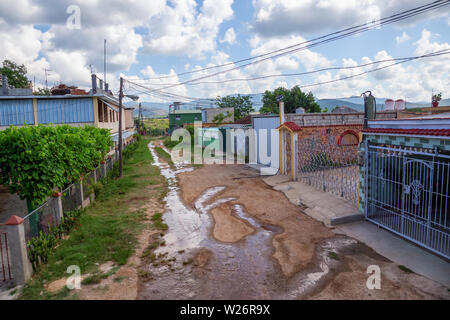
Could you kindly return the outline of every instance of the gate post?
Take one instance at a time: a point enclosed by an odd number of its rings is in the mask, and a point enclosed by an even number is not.
[[[367,139],[365,139],[364,142],[364,192],[364,209],[365,217],[367,220],[368,216],[368,180],[369,168],[368,170],[369,162],[369,143]]]
[[[292,156],[291,154],[292,160],[292,166],[291,164],[293,176],[293,180],[296,181],[298,180],[298,171],[297,173],[298,167],[298,134],[295,132],[293,132],[292,135]]]
[[[14,279],[17,284],[23,284],[31,278],[33,270],[32,271],[32,266],[28,258],[27,250],[24,227],[23,223],[24,219],[14,215],[15,216],[11,216],[5,224],[7,227],[7,232],[9,251],[10,255],[11,267]]]

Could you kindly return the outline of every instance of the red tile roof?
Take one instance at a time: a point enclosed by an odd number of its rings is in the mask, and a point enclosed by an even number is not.
[[[379,128],[369,128],[362,131],[365,133],[377,133],[392,134],[413,135],[417,135],[438,136],[450,136],[450,129],[401,129]]]
[[[276,129],[279,129],[282,127],[285,127],[291,130],[292,131],[296,132],[297,131],[301,131],[302,129],[302,128],[293,122],[285,122]]]
[[[252,117],[251,115],[247,115],[247,116],[235,121],[234,124],[252,124]]]

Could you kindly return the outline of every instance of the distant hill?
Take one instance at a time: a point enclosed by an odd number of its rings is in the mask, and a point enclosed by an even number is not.
[[[146,102],[142,102],[141,105],[142,107],[142,111],[144,118],[154,118],[167,117],[170,103],[160,103]],[[139,112],[139,104],[135,102],[128,102],[130,103],[125,103],[125,105],[130,107],[130,106],[135,108],[134,112],[133,110],[133,115],[138,118]]]
[[[328,108],[330,113],[336,106],[345,106],[363,113],[364,109],[364,101],[362,97],[356,96],[352,96],[347,98],[333,99],[320,99],[316,100],[322,109]],[[149,118],[167,117],[169,108],[170,102],[164,103],[142,102],[143,111],[144,117]],[[195,107],[208,108],[217,107],[212,98],[208,101],[203,100],[193,101],[187,104],[181,106],[182,109],[195,109]],[[257,111],[262,107],[263,103],[262,104],[263,93],[259,93],[257,94],[241,94],[241,96],[249,95],[254,105],[255,111]],[[422,102],[410,102],[406,101],[406,109],[425,107],[430,107],[432,103]],[[384,110],[384,103],[387,98],[376,98],[377,106],[377,111]],[[135,106],[134,115],[138,117],[138,104],[135,102],[129,102],[124,105]],[[448,98],[440,101],[440,106],[450,106],[450,99]],[[233,94],[232,96],[237,96],[237,94]]]

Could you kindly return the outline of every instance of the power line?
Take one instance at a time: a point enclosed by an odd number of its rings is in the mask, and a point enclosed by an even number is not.
[[[359,25],[344,29],[331,33],[309,40],[305,41],[280,49],[275,50],[267,53],[244,59],[219,65],[204,68],[181,73],[177,74],[138,80],[139,81],[144,81],[168,78],[181,76],[189,74],[201,72],[212,69],[233,65],[271,55],[283,51],[297,47],[304,44],[327,38],[331,36],[346,32],[345,34],[321,41],[316,44],[312,44],[305,47],[297,48],[280,54],[256,61],[255,62],[238,67],[239,68],[255,63],[261,62],[279,56],[291,53],[320,44],[336,40],[349,36],[376,28],[386,24],[393,23],[402,20],[448,5],[450,1],[446,1],[438,0],[431,3],[410,9],[372,22]],[[225,70],[226,71],[230,71],[236,68]]]
[[[253,78],[243,79],[229,79],[220,81],[204,82],[199,82],[189,84],[194,85],[205,83],[211,83],[220,84],[232,81],[250,81],[257,80],[270,77],[289,76],[294,76],[311,74],[331,70],[345,70],[365,67],[371,65],[388,62],[389,61],[399,61],[399,63],[389,65],[390,66],[415,60],[419,59],[439,56],[448,54],[450,53],[450,49],[446,49],[418,56],[407,57],[403,58],[399,58],[387,59],[364,64],[356,66],[338,67],[334,67],[324,68],[316,70],[305,72],[280,75],[267,75]],[[130,83],[141,88],[148,90],[147,94],[157,95],[160,91],[155,91],[151,88],[142,85],[129,82]],[[165,94],[170,96],[172,94],[166,93]],[[190,99],[196,100],[194,97]],[[379,70],[378,68],[373,70]]]
[[[275,77],[285,77],[305,75],[317,73],[327,71],[338,70],[355,69],[365,67],[371,65],[388,62],[395,61],[403,61],[401,60],[410,61],[425,57],[442,55],[441,54],[437,54],[439,51],[433,53],[420,56],[406,57],[402,58],[398,58],[379,60],[372,62],[358,65],[354,66],[336,67],[329,67],[311,71],[295,73],[264,75],[251,78],[243,78],[229,79],[218,81],[204,81],[192,83],[188,83],[187,85],[193,85],[191,86],[202,84],[221,84],[230,82],[249,81],[253,81],[258,80]],[[440,50],[445,51],[450,50],[448,49]]]

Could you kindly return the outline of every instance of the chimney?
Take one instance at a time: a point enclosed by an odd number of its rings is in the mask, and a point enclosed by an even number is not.
[[[107,83],[105,83],[105,92],[108,93],[109,91],[109,84]]]
[[[8,80],[6,75],[2,75],[2,94],[4,95],[8,95]]]
[[[95,94],[97,93],[97,79],[95,74],[93,74],[91,75],[92,85],[92,93]]]
[[[100,90],[103,91],[103,80],[101,79],[99,80],[100,84]]]

